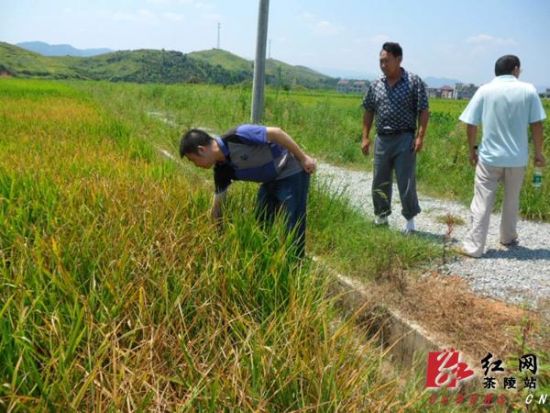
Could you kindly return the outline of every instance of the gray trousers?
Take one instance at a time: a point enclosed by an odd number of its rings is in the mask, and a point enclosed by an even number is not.
[[[372,188],[374,211],[376,215],[384,217],[391,214],[392,184],[392,172],[394,169],[402,206],[402,214],[407,220],[412,218],[421,212],[418,200],[416,188],[416,154],[414,150],[414,133],[409,132],[397,135],[377,135],[375,140],[374,157],[374,172]]]

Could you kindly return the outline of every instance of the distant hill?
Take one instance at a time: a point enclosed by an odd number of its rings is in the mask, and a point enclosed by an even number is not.
[[[107,48],[87,49],[77,49],[70,45],[66,44],[52,45],[44,42],[36,41],[29,42],[25,42],[17,43],[16,46],[38,53],[44,56],[68,56],[89,57],[111,52],[113,51]]]
[[[151,50],[146,49],[129,51],[117,51],[90,57],[60,56],[44,56],[7,43],[0,42],[0,71],[18,77],[69,78],[147,83],[151,82],[160,83],[202,82],[207,83],[230,84],[253,81],[253,63],[229,52],[217,49],[186,54],[177,51]],[[301,66],[293,66],[269,58],[266,67],[266,80],[268,84],[279,85],[290,88],[300,86],[311,88],[333,87],[337,80]]]
[[[214,66],[204,62],[195,61],[184,54],[176,51],[154,50],[143,49],[131,51],[119,51],[88,58],[81,58],[71,63],[71,67],[86,78],[102,80],[147,83],[179,83],[183,82],[232,84],[241,82],[247,79],[246,75],[236,72],[227,70],[220,66]]]
[[[197,51],[188,53],[189,58],[208,63],[212,65],[219,65],[228,70],[236,71],[253,72],[253,62],[245,59],[230,52],[220,49],[209,49],[211,50]]]
[[[64,61],[50,57],[46,57],[34,52],[29,51],[7,43],[0,42],[0,73],[22,77],[42,77],[62,79],[65,78],[79,78],[78,73],[69,67]]]
[[[68,78],[146,83],[165,83],[198,82],[228,84],[241,82],[247,78],[226,70],[219,66],[213,66],[204,62],[198,62],[190,59],[181,52],[158,50],[119,51],[91,57],[79,57],[67,56],[61,57],[45,56],[5,43],[0,42],[0,71],[16,77],[38,77],[60,79]]]
[[[295,66],[273,59],[267,59],[266,64],[266,84],[277,85],[289,88],[299,85],[310,88],[331,88],[336,86],[337,79],[320,73],[304,66]],[[247,60],[222,49],[212,49],[209,50],[188,53],[189,57],[196,60],[209,63],[213,65],[218,65],[230,71],[236,71],[243,74],[246,73],[252,79],[254,63],[252,60]]]
[[[325,75],[307,67],[298,65],[294,66],[275,59],[268,59],[266,62],[266,80],[268,84],[279,84],[286,88],[293,87],[297,85],[313,88],[317,87],[332,88],[336,86],[338,79]]]

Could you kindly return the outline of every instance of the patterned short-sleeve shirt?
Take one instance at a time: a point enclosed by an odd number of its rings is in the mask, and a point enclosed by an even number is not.
[[[363,99],[363,107],[368,111],[375,113],[376,128],[378,135],[393,134],[404,131],[416,131],[418,114],[420,111],[427,110],[429,106],[425,86],[420,77],[412,73],[408,72],[402,68],[402,75],[400,79],[393,87],[389,85],[385,76],[372,82],[369,87]]]

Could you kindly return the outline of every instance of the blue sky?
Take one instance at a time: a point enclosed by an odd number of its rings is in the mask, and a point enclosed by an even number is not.
[[[422,76],[446,77],[479,84],[491,80],[495,59],[504,54],[517,54],[522,62],[522,79],[540,86],[550,86],[550,0],[392,0],[348,0],[332,1],[310,0],[270,0],[269,38],[271,42],[271,57],[296,65],[304,65],[332,75],[352,75],[369,78],[378,75],[378,54],[383,41],[398,41],[404,48],[404,67]],[[221,22],[221,48],[250,59],[254,56],[259,0],[102,0],[90,1],[68,0],[0,0],[0,41],[15,43],[23,41],[39,40],[54,44],[67,43],[79,48],[106,47],[112,49],[162,48],[186,52],[215,48],[217,39],[217,23]]]

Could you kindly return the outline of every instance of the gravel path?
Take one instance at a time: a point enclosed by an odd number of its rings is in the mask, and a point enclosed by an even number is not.
[[[468,280],[473,290],[481,294],[517,304],[523,303],[532,308],[542,308],[550,302],[550,224],[522,220],[518,222],[520,245],[509,250],[499,245],[498,236],[500,214],[492,214],[485,254],[482,258],[477,259],[462,257],[438,269],[443,273],[458,275]],[[442,243],[447,230],[447,225],[437,221],[449,213],[456,217],[461,217],[465,224],[455,226],[452,235],[454,244],[459,245],[460,240],[464,239],[469,223],[469,208],[455,202],[427,197],[419,193],[420,205],[423,211],[415,219],[418,234],[427,236]],[[344,191],[353,205],[363,211],[368,217],[373,217],[371,191],[372,173],[364,171],[352,171],[321,162],[318,166],[318,178],[327,183],[330,190],[336,193]],[[401,230],[405,220],[400,213],[401,207],[396,185],[394,185],[392,206],[393,214],[389,217],[390,227]]]

